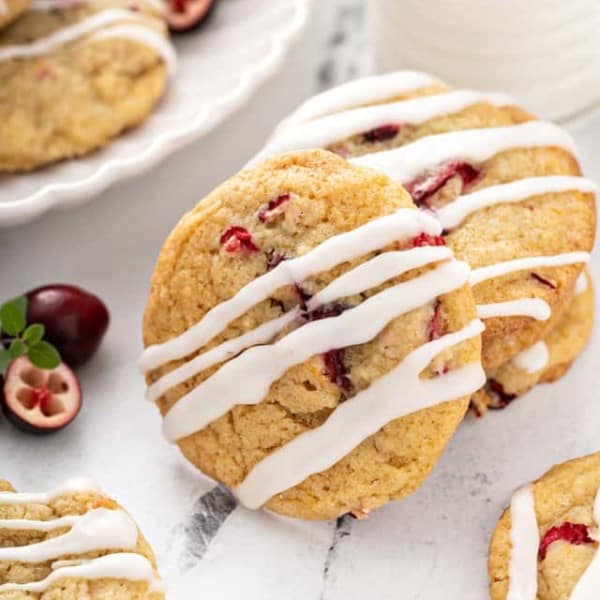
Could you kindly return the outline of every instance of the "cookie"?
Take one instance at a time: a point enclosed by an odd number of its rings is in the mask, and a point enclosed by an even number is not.
[[[492,373],[485,387],[474,395],[472,402],[476,412],[480,417],[490,408],[504,408],[515,399],[528,391],[538,383],[555,381],[564,375],[588,342],[593,327],[594,307],[594,292],[589,272],[586,268],[577,280],[573,299],[569,308],[560,321],[544,340],[525,350]]]
[[[26,171],[60,160],[81,156],[105,145],[116,136],[144,120],[152,110],[163,93],[168,71],[174,64],[174,51],[167,38],[166,27],[157,7],[148,0],[133,3],[122,0],[93,0],[73,3],[62,0],[34,0],[29,11],[0,34],[0,172]]]
[[[72,480],[48,493],[16,493],[8,482],[0,480],[0,599],[13,600],[82,600],[160,600],[165,598],[152,551],[130,516],[113,500],[102,493],[94,483],[88,480]]]
[[[163,429],[168,440],[178,444],[185,457],[206,474],[228,485],[244,505],[307,519],[328,519],[350,512],[360,517],[388,501],[415,491],[430,472],[465,413],[468,397],[485,379],[480,363],[480,322],[476,317],[467,264],[455,261],[441,239],[439,222],[415,209],[408,193],[386,176],[350,164],[331,153],[317,150],[283,155],[233,177],[210,194],[179,222],[163,247],[154,272],[143,324],[146,349],[139,366],[147,373],[148,399],[155,401],[164,417]]]
[[[557,126],[536,120],[504,95],[454,89],[423,73],[399,72],[352,82],[310,99],[278,128],[256,161],[282,152],[306,148],[323,147],[350,159],[354,164],[380,171],[406,186],[418,206],[438,216],[444,228],[444,238],[459,260],[467,261],[473,268],[472,282],[479,315],[487,324],[483,337],[483,362],[487,372],[492,373],[511,358],[545,338],[561,318],[571,302],[573,286],[589,256],[595,233],[594,183],[582,177],[572,138]]]
[[[27,8],[30,3],[30,0],[0,0],[0,29],[12,22],[22,14]]]
[[[597,597],[600,571],[600,555],[598,551],[598,527],[600,523],[600,452],[555,466],[538,480],[517,490],[511,500],[510,507],[503,514],[495,530],[491,541],[489,561],[490,593],[492,600],[518,599],[523,600],[577,600]]]

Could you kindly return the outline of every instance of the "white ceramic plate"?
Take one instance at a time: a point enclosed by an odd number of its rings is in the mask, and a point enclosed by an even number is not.
[[[178,68],[165,97],[156,110],[143,125],[116,140],[104,149],[78,160],[68,161],[28,174],[0,176],[0,226],[16,225],[29,221],[51,209],[66,207],[86,201],[119,180],[145,171],[174,151],[204,135],[247,102],[260,85],[279,68],[291,43],[305,25],[311,0],[219,0],[210,22],[200,30],[175,37],[179,58]]]

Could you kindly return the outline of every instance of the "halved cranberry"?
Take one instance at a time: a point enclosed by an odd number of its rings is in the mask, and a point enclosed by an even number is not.
[[[529,273],[533,279],[534,279],[543,285],[544,285],[552,289],[557,289],[557,288],[556,284],[552,281],[534,272]]]
[[[45,338],[58,348],[63,360],[72,367],[79,367],[88,361],[97,350],[109,324],[109,312],[104,303],[97,297],[78,287],[61,284],[54,284],[37,288],[27,292],[27,323],[41,323],[45,328]]]
[[[399,133],[401,126],[397,124],[387,124],[368,131],[362,134],[363,140],[365,142],[372,143],[386,141],[394,138]]]
[[[566,522],[548,530],[540,542],[538,555],[540,560],[544,560],[550,545],[557,541],[564,541],[573,545],[580,545],[594,542],[589,535],[589,529],[585,524]]]
[[[345,364],[345,350],[343,349],[334,349],[323,354],[323,360],[326,374],[330,381],[336,385],[345,395],[353,391],[353,385],[348,375],[348,370]]]
[[[444,246],[446,241],[440,236],[434,236],[423,232],[411,240],[411,247],[436,246]]]
[[[488,379],[487,387],[489,394],[489,409],[502,409],[509,405],[513,400],[517,398],[516,394],[508,394],[501,383],[493,379]]]
[[[429,322],[427,328],[427,333],[428,341],[432,341],[439,338],[443,334],[442,327],[443,325],[441,311],[441,302],[438,300],[436,300],[432,317]]]
[[[259,209],[257,216],[260,221],[264,223],[272,221],[278,216],[282,214],[282,205],[290,200],[290,193],[286,194],[282,194],[273,199]]]
[[[429,207],[428,200],[431,196],[441,189],[450,179],[456,176],[460,177],[462,183],[461,188],[461,193],[464,193],[473,184],[480,179],[482,172],[465,161],[450,161],[439,166],[431,172],[417,178],[404,185],[411,195],[415,203],[420,207]]]
[[[251,233],[244,228],[239,226],[231,226],[220,236],[220,242],[226,252],[231,253],[251,253],[256,252],[260,249],[253,242]]]
[[[166,15],[166,20],[170,30],[177,33],[188,31],[197,27],[207,18],[216,4],[216,0],[169,0]]]
[[[1,401],[3,410],[9,421],[24,431],[41,434],[53,432],[62,429],[74,420],[81,408],[82,396],[79,383],[73,372],[65,363],[61,363],[57,368],[49,370],[42,369],[33,365],[28,358],[23,356],[11,362],[6,372]]]

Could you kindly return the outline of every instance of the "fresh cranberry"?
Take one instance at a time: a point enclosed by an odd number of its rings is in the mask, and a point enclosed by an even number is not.
[[[220,236],[220,242],[226,252],[231,253],[251,253],[256,252],[260,249],[253,243],[252,236],[245,228],[238,226],[231,226]]]
[[[348,371],[345,362],[345,350],[343,349],[334,349],[323,354],[323,360],[326,374],[330,381],[336,385],[345,395],[353,391],[353,385],[348,375]]]
[[[463,161],[451,161],[443,164],[433,171],[415,179],[405,185],[418,207],[429,207],[428,199],[445,185],[451,179],[456,176],[460,177],[462,183],[461,190],[462,194],[481,177],[482,172],[468,163]]]
[[[557,287],[555,283],[550,280],[545,278],[538,274],[534,272],[531,272],[531,277],[543,285],[544,285],[552,289],[556,289]]]
[[[399,132],[402,126],[395,124],[388,124],[370,130],[362,134],[363,140],[365,142],[372,143],[386,141],[394,138]]]
[[[573,545],[580,545],[593,542],[589,534],[589,530],[586,525],[577,523],[566,522],[548,530],[540,542],[538,555],[540,560],[544,560],[550,545],[557,541],[564,541]]]
[[[436,300],[432,317],[429,322],[427,328],[427,333],[428,341],[432,341],[438,339],[443,333],[442,329],[443,325],[441,311],[441,302],[438,300]]]
[[[271,200],[260,208],[257,215],[259,220],[264,223],[271,221],[282,213],[282,205],[289,201],[291,196],[289,194],[282,194]]]
[[[487,385],[490,400],[489,405],[489,409],[502,409],[509,405],[513,400],[517,398],[517,394],[510,394],[506,392],[502,384],[493,379],[489,379]]]
[[[411,243],[412,247],[435,246],[444,246],[446,241],[440,236],[434,236],[423,232],[417,236],[413,239]]]
[[[170,30],[177,33],[188,31],[197,27],[209,16],[216,3],[216,0],[169,0],[167,4],[166,20]]]
[[[79,367],[89,360],[96,351],[109,325],[109,313],[104,303],[97,297],[80,288],[71,285],[55,284],[33,289],[27,293],[27,323],[41,323],[45,328],[45,339],[54,345],[60,353],[63,360],[72,367]]]
[[[82,397],[78,380],[69,367],[63,362],[56,369],[46,370],[34,366],[27,357],[23,356],[11,362],[6,373],[1,398],[2,408],[9,421],[21,429],[31,433],[50,433],[63,428],[73,421],[81,408]]]

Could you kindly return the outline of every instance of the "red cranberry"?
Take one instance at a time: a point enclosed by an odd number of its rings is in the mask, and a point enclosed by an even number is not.
[[[168,0],[166,19],[169,29],[173,32],[179,33],[191,30],[199,26],[210,14],[216,3],[216,0]]]
[[[244,228],[239,226],[231,226],[220,236],[220,242],[226,252],[231,253],[251,253],[256,252],[260,249],[253,242],[251,233]]]
[[[540,542],[538,555],[540,560],[544,560],[550,545],[557,541],[564,541],[574,545],[579,545],[593,542],[589,535],[589,530],[586,525],[577,523],[566,522],[548,530]]]
[[[411,243],[412,247],[435,246],[444,246],[446,241],[440,236],[434,236],[423,232],[413,239]]]
[[[488,379],[487,387],[489,394],[489,409],[502,409],[509,405],[513,400],[517,398],[516,394],[508,394],[501,383],[493,379]]]
[[[452,161],[443,164],[430,173],[426,174],[415,179],[405,185],[418,207],[429,207],[428,199],[439,190],[452,178],[456,176],[460,177],[462,182],[461,193],[463,193],[480,178],[482,174],[480,170],[463,161]]]
[[[530,274],[532,278],[543,285],[552,289],[556,289],[557,288],[556,284],[552,281],[548,279],[543,277],[535,272],[531,272]]]
[[[394,138],[399,132],[402,126],[395,124],[390,124],[381,126],[368,131],[362,134],[363,140],[364,142],[371,143],[386,141]]]
[[[441,302],[438,300],[436,300],[434,307],[433,315],[428,324],[427,331],[427,335],[428,341],[432,341],[438,339],[442,334],[443,323],[442,319],[441,310]]]
[[[2,398],[2,408],[7,417],[14,425],[27,432],[40,434],[53,432],[62,429],[74,420],[81,408],[82,398],[79,382],[73,372],[65,363],[61,363],[57,368],[50,370],[41,369],[33,365],[27,357],[20,357],[10,363],[5,376]]]
[[[271,271],[287,258],[283,253],[277,250],[271,250],[266,253],[267,265],[267,271]]]
[[[345,362],[345,349],[334,349],[323,354],[323,360],[326,374],[330,381],[336,385],[345,395],[353,391],[353,385],[348,375],[348,371]]]
[[[45,326],[45,338],[57,348],[63,360],[72,367],[78,367],[87,362],[96,351],[108,327],[109,321],[109,312],[103,302],[97,297],[75,286],[57,284],[37,288],[27,293],[27,323],[39,323]]]
[[[281,194],[261,207],[257,215],[259,220],[264,223],[271,221],[282,213],[281,206],[290,200],[290,194]]]

